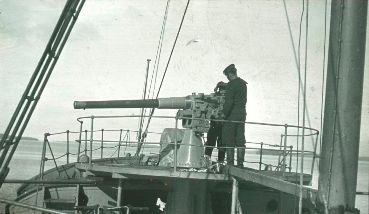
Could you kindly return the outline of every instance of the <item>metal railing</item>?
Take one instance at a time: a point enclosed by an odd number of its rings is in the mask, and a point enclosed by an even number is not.
[[[52,160],[59,174],[64,173],[68,176],[65,170],[57,164],[57,160],[64,159],[64,163],[79,162],[83,162],[92,166],[94,160],[108,158],[119,158],[125,155],[130,155],[132,151],[138,144],[143,143],[144,147],[149,149],[148,152],[154,155],[159,155],[161,144],[159,140],[161,132],[151,132],[145,133],[149,136],[146,139],[153,137],[152,141],[139,142],[138,140],[132,140],[132,135],[137,135],[138,131],[133,131],[129,129],[117,128],[106,129],[102,128],[96,128],[97,120],[117,120],[141,117],[134,115],[126,116],[93,116],[81,117],[77,119],[80,126],[78,132],[67,131],[55,133],[49,133],[45,134],[40,168],[40,178],[42,179],[45,168],[45,161]],[[292,140],[288,138],[293,138],[297,139],[303,137],[312,136],[317,140],[319,132],[315,129],[285,124],[259,123],[255,122],[245,122],[247,139],[252,131],[252,127],[265,127],[278,129],[283,128],[277,132],[274,130],[273,136],[268,139],[253,141],[246,141],[246,158],[253,154],[259,156],[253,160],[245,160],[244,165],[253,168],[260,170],[289,171],[293,171],[293,156],[297,157],[302,154],[309,155],[313,158],[311,168],[313,171],[316,154],[316,146],[313,146],[314,149],[310,151],[304,150],[299,150],[298,140]],[[65,152],[55,157],[49,138],[55,136],[61,136],[62,134],[66,140]],[[154,116],[153,119],[171,119],[175,121],[174,128],[178,129],[178,120],[183,118],[164,116]],[[295,132],[300,133],[302,128],[311,131],[304,136],[291,134]],[[177,154],[173,151],[174,159],[174,163],[173,167],[176,172],[177,168]],[[273,163],[269,161],[267,157],[272,155],[276,157]],[[174,140],[173,144],[175,152],[178,149],[177,140]],[[51,158],[46,158],[46,148],[49,147],[49,154]],[[234,147],[212,147],[217,149],[222,148],[236,148]],[[77,135],[75,140],[71,140],[71,135]],[[85,129],[84,124],[89,124],[89,129]],[[279,143],[275,143],[278,135]],[[200,146],[198,145],[185,145],[188,146]],[[74,148],[76,152],[71,152]],[[220,119],[219,122],[225,122]],[[266,132],[264,135],[269,136]]]

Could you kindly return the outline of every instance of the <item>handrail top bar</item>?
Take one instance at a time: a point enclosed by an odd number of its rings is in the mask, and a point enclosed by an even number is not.
[[[9,204],[14,206],[18,206],[29,209],[39,211],[46,213],[57,214],[66,214],[66,213],[55,210],[42,207],[31,205],[10,200],[2,198],[0,198],[0,203],[2,203]]]
[[[243,123],[248,124],[255,125],[270,126],[291,128],[306,129],[311,131],[315,131],[315,133],[309,135],[319,134],[318,130],[313,128],[300,126],[295,125],[281,124],[272,123],[258,122],[247,121],[243,122],[243,121],[222,120],[221,120],[215,119],[211,121],[221,122]],[[122,115],[102,116],[97,116],[93,115],[89,116],[77,117],[77,121],[81,123],[84,122],[81,120],[86,119],[94,119],[98,118],[103,119],[124,118],[149,117],[149,116],[143,115],[145,116],[139,115]],[[188,117],[165,116],[151,116],[151,117],[155,118],[172,119],[186,119],[201,120],[205,120],[210,121],[209,119],[196,118]]]

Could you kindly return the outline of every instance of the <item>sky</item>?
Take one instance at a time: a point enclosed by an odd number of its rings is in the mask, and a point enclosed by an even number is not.
[[[194,93],[211,93],[217,81],[227,81],[221,71],[232,62],[237,66],[239,76],[248,82],[247,121],[287,124],[297,124],[298,108],[298,74],[283,2],[279,0],[197,0],[190,3],[159,97],[173,97],[184,96]],[[165,0],[120,1],[116,0],[87,0],[24,135],[42,139],[43,133],[67,130],[78,130],[77,117],[89,115],[109,115],[136,114],[140,111],[135,109],[93,110],[73,110],[73,100],[84,100],[140,99],[142,95],[147,59],[151,59],[150,71],[154,63],[166,4]],[[65,2],[60,0],[0,0],[0,112],[0,133],[4,130],[41,56]],[[307,55],[307,104],[311,126],[320,130],[324,48],[324,0],[311,0],[309,10],[308,44]],[[159,68],[159,78],[163,74],[186,4],[185,0],[177,0],[170,3]],[[367,96],[369,88],[368,59],[365,66],[360,156],[369,156],[369,133],[365,131],[369,126],[369,101]],[[286,0],[286,4],[289,17],[294,45],[297,50],[302,1]],[[255,136],[258,131],[251,128],[246,132],[247,138],[258,141]],[[301,37],[301,66],[304,67],[304,52],[305,36]],[[157,110],[157,115],[176,115],[174,110]],[[164,123],[157,123],[158,130],[165,127]],[[305,22],[301,34],[305,35]],[[129,122],[137,126],[137,121]]]

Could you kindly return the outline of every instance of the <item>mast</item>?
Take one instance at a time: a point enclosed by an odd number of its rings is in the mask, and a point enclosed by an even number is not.
[[[321,157],[319,172],[319,200],[324,207],[325,213],[354,213],[357,180],[359,145],[362,101],[366,35],[368,0],[331,0],[331,16],[326,91]]]

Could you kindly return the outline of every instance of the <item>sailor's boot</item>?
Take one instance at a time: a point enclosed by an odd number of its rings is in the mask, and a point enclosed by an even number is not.
[[[245,153],[245,149],[243,148],[238,148],[237,151],[237,166],[239,167],[243,167]]]
[[[205,155],[210,156],[211,157],[213,149],[213,147],[207,145],[207,141],[205,144],[206,148],[205,146]]]

